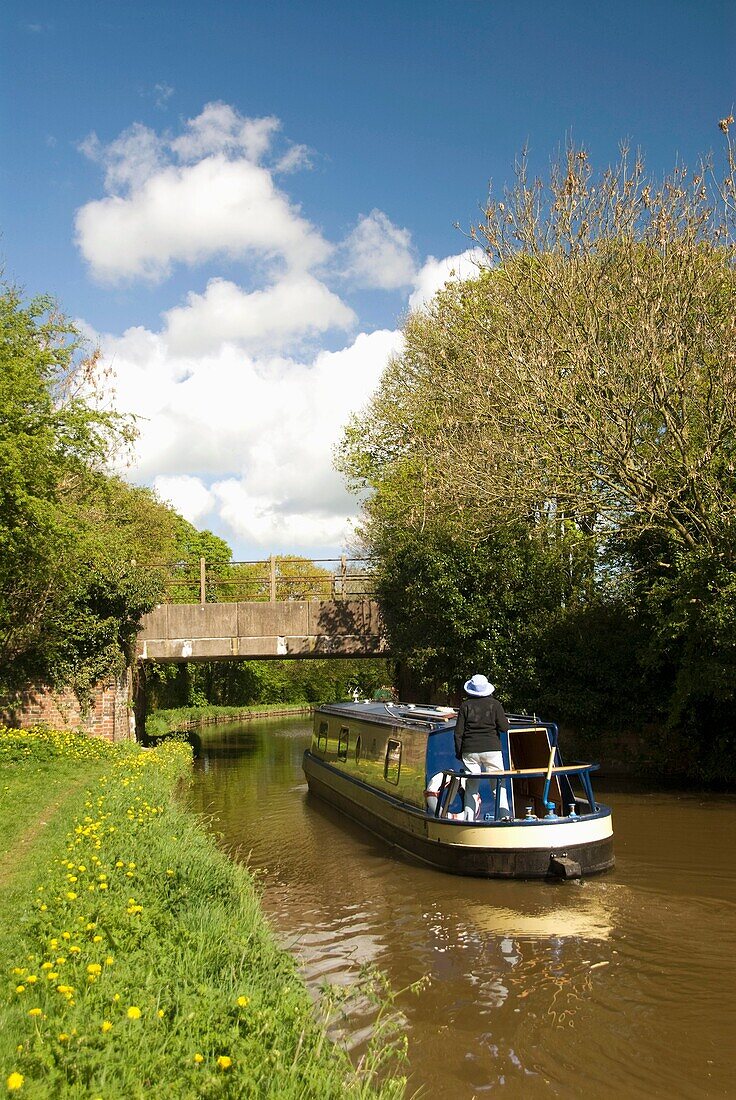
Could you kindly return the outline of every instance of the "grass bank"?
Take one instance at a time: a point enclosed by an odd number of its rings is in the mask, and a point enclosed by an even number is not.
[[[176,804],[172,794],[191,768],[190,748],[171,741],[152,751],[45,731],[0,731],[0,756],[7,795],[27,788],[42,760],[77,764],[78,792],[61,805],[51,825],[37,836],[31,855],[14,850],[19,862],[4,889],[4,920],[0,935],[0,959],[6,984],[0,1004],[0,1064],[7,1091],[32,1098],[68,1097],[141,1098],[157,1087],[176,1097],[393,1098],[403,1095],[404,1081],[396,1077],[377,1084],[381,1053],[355,1071],[345,1054],[329,1042],[290,956],[279,949],[261,913],[257,892],[249,875],[222,855],[196,819]],[[44,807],[44,791],[38,791],[38,807]]]
[[[146,718],[146,734],[150,737],[159,737],[178,730],[229,720],[233,721],[263,717],[294,716],[311,713],[312,705],[308,703],[276,703],[233,706],[220,706],[212,705],[156,710]]]

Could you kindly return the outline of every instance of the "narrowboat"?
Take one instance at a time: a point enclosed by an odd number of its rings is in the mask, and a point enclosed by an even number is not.
[[[509,715],[510,730],[501,736],[504,770],[472,777],[481,781],[471,809],[463,809],[463,789],[469,774],[455,756],[454,740],[455,710],[445,707],[369,701],[323,705],[316,709],[311,746],[304,753],[303,767],[310,790],[389,843],[437,869],[469,876],[525,878],[575,878],[610,869],[614,864],[611,808],[595,801],[591,777],[598,764],[563,764],[558,745],[558,726],[528,715]]]

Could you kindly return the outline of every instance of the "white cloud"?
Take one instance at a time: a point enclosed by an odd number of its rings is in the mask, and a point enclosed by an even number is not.
[[[326,258],[331,248],[275,187],[270,172],[245,160],[231,161],[222,156],[211,156],[190,167],[167,167],[153,174],[127,198],[113,196],[87,204],[76,213],[77,242],[96,276],[104,280],[139,277],[158,280],[168,273],[174,261],[194,265],[216,255],[242,258],[250,252],[266,258],[282,257],[291,269],[307,269]]]
[[[106,195],[77,210],[77,241],[94,274],[103,279],[162,278],[177,264],[196,265],[219,256],[252,263],[241,286],[229,278],[217,277],[163,313],[160,332],[137,326],[99,339],[117,409],[137,415],[140,434],[128,476],[149,483],[193,524],[204,521],[234,544],[236,556],[258,551],[318,553],[345,545],[358,504],[332,466],[334,449],[351,414],[359,410],[374,391],[390,356],[401,348],[401,333],[385,330],[359,335],[339,351],[306,351],[306,347],[328,331],[353,329],[359,319],[326,278],[341,278],[354,287],[408,288],[411,308],[420,308],[447,279],[475,275],[479,249],[440,261],[432,257],[418,270],[408,229],[398,227],[379,209],[362,218],[337,252],[274,182],[274,175],[308,165],[309,150],[296,144],[278,148],[279,122],[275,117],[246,118],[225,103],[210,103],[173,136],[135,124],[106,146],[93,133],[81,149],[104,169]],[[327,275],[326,260],[336,255]]]
[[[422,309],[447,282],[475,278],[486,264],[485,254],[482,249],[476,247],[457,255],[438,260],[432,256],[428,257],[421,269],[417,273],[414,280],[414,290],[409,299],[409,309],[414,310]]]
[[[215,348],[224,342],[233,342],[254,351],[283,350],[306,335],[313,336],[334,328],[347,329],[357,321],[354,312],[321,282],[305,272],[287,275],[274,285],[262,290],[246,293],[233,283],[223,279],[210,280],[204,294],[189,293],[186,306],[177,307],[164,314],[166,325],[166,338],[171,351],[178,354],[199,354]]]
[[[161,142],[155,132],[139,123],[135,123],[123,132],[111,143],[104,146],[94,131],[80,143],[79,148],[84,155],[105,169],[105,189],[112,194],[141,186],[164,165],[164,152]]]
[[[105,363],[111,366],[118,410],[138,413],[140,433],[135,460],[127,476],[154,483],[158,490],[188,517],[207,514],[219,518],[220,531],[239,546],[308,553],[343,544],[358,506],[331,465],[333,450],[351,413],[363,406],[375,388],[390,355],[400,347],[401,334],[389,330],[359,335],[352,344],[336,352],[323,351],[307,362],[283,357],[251,358],[229,343],[199,357],[173,353],[164,335],[136,327],[119,337],[100,338]]]
[[[192,162],[214,153],[233,153],[242,155],[257,163],[270,147],[274,133],[280,129],[280,121],[275,117],[249,118],[241,115],[229,105],[222,102],[213,102],[206,105],[202,112],[194,118],[186,121],[184,134],[170,142],[171,149],[184,162]]]
[[[177,476],[159,476],[154,479],[153,486],[159,496],[170,504],[186,519],[196,527],[212,509],[215,503],[215,497],[205,486],[199,478],[187,474]]]
[[[345,546],[354,528],[349,517],[337,515],[320,515],[313,512],[283,512],[271,498],[260,498],[250,495],[242,482],[233,478],[213,485],[213,491],[218,499],[222,519],[237,538],[241,538],[264,553],[297,548],[315,553],[322,547],[332,548],[336,551]]]
[[[365,288],[394,289],[413,284],[415,274],[415,264],[411,247],[411,236],[408,230],[396,227],[381,210],[373,210],[370,215],[361,217],[355,228],[345,240],[343,247],[347,254],[347,264],[345,275],[357,285]]]
[[[333,249],[275,185],[271,169],[258,162],[269,149],[280,122],[273,117],[248,119],[223,103],[208,104],[199,116],[186,122],[184,133],[175,138],[160,135],[140,124],[135,124],[106,146],[92,133],[79,145],[82,152],[104,167],[107,197],[82,205],[75,217],[76,242],[96,277],[104,281],[140,278],[157,281],[169,274],[173,263],[198,264],[218,255],[239,259],[281,259],[291,270],[307,270],[324,261]],[[306,158],[303,146],[290,148],[280,159],[281,170],[294,170]]]
[[[276,163],[275,167],[275,171],[284,174],[290,173],[298,170],[302,168],[311,168],[311,162],[310,149],[305,145],[301,144],[292,144]]]
[[[172,86],[165,82],[161,82],[154,85],[153,91],[154,99],[154,103],[157,109],[161,110],[165,110],[169,100],[173,95],[175,90]]]

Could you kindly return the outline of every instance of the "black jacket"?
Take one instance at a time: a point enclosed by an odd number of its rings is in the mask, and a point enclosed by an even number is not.
[[[463,754],[501,750],[499,732],[509,730],[509,723],[501,703],[492,696],[477,698],[466,698],[460,706],[455,728],[455,743],[456,755],[459,759]]]

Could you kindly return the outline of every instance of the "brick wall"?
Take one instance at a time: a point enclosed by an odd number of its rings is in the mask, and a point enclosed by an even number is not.
[[[40,724],[59,729],[81,729],[93,735],[102,737],[113,742],[134,739],[131,721],[132,712],[129,706],[131,695],[131,675],[129,670],[119,678],[102,683],[95,688],[90,708],[84,712],[80,707],[79,702],[73,692],[53,692],[43,687],[31,687],[21,694],[15,704],[0,716],[7,725],[25,728]]]

